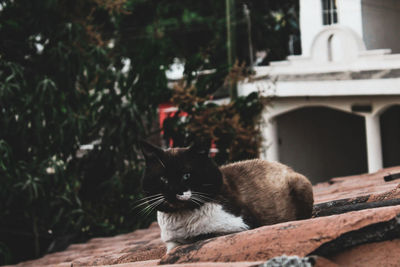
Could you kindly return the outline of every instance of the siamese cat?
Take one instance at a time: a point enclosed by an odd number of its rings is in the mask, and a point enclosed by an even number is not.
[[[161,238],[166,244],[168,252],[176,246],[193,242],[201,239],[233,233],[262,226],[293,220],[309,218],[312,214],[313,204],[313,197],[312,186],[307,178],[282,164],[258,159],[242,161],[218,167],[208,155],[208,151],[202,150],[196,147],[182,148],[172,148],[165,151],[146,142],[142,142],[142,149],[146,162],[146,168],[142,183],[142,188],[146,195],[144,200],[149,207],[157,210],[157,218],[161,231]]]

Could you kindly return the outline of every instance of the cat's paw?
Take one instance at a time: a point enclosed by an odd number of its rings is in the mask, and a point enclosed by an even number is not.
[[[166,242],[167,252],[167,254],[174,248],[180,245],[179,243],[170,241],[171,242]]]

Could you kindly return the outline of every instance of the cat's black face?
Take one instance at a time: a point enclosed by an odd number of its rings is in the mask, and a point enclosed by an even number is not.
[[[142,145],[142,150],[146,160],[146,168],[142,183],[142,188],[148,198],[149,205],[160,211],[167,212],[171,212],[188,209],[194,209],[209,201],[213,201],[220,189],[222,184],[222,175],[215,163],[205,153],[194,148],[175,148],[164,151],[145,142]]]

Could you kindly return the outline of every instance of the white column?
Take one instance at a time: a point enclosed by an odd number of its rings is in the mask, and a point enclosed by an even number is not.
[[[383,167],[382,150],[381,139],[380,124],[379,117],[380,116],[376,115],[369,114],[365,116],[366,137],[367,145],[368,169],[369,172],[376,172]]]
[[[266,118],[266,125],[263,129],[262,133],[263,141],[263,148],[264,150],[261,157],[264,159],[271,161],[279,161],[279,152],[278,135],[277,124],[275,119],[273,118]]]

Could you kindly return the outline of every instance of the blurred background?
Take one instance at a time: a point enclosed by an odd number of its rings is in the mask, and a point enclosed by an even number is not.
[[[221,1],[101,0],[0,0],[0,264],[11,264],[65,249],[71,243],[84,242],[94,236],[110,236],[148,226],[155,218],[155,213],[135,208],[142,197],[140,186],[144,163],[138,144],[143,139],[165,148],[198,143],[210,148],[210,155],[219,164],[256,157],[283,162],[309,177],[313,184],[327,181],[331,178],[376,171],[382,168],[400,165],[400,66],[400,46],[397,27],[400,22],[400,2],[395,0],[229,0]]]
[[[298,1],[241,1],[237,0],[217,1],[92,0],[0,0],[0,264],[10,264],[37,257],[47,253],[65,249],[71,243],[82,242],[94,236],[109,236],[147,226],[154,219],[154,215],[142,216],[134,208],[136,201],[142,197],[139,188],[143,167],[143,161],[137,142],[143,138],[165,147],[202,142],[213,148],[213,155],[219,163],[258,156],[260,141],[258,122],[264,103],[257,92],[238,97],[236,83],[253,72],[252,67],[283,59],[288,55],[300,53]]]

